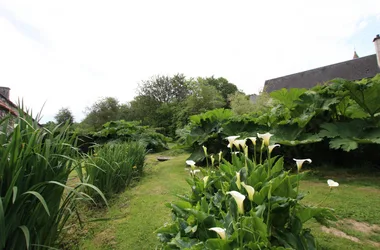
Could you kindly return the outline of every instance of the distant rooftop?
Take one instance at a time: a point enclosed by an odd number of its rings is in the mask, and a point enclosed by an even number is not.
[[[343,78],[349,80],[357,80],[372,77],[379,73],[380,73],[380,70],[377,63],[376,54],[373,55],[357,58],[339,63],[321,67],[310,70],[289,75],[264,81],[265,82],[264,89],[269,92],[284,88],[288,89],[291,88],[311,88],[320,83],[322,84],[335,78]]]

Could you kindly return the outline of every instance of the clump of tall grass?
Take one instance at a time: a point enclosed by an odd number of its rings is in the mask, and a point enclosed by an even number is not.
[[[57,245],[57,240],[68,218],[76,212],[76,205],[79,200],[89,200],[89,196],[80,191],[82,186],[90,187],[99,192],[97,188],[89,184],[80,183],[70,187],[66,186],[69,175],[78,165],[77,159],[78,151],[75,145],[75,137],[67,134],[68,126],[64,126],[52,131],[42,128],[31,117],[20,110],[20,117],[6,117],[0,120],[0,249],[37,249],[53,247]]]
[[[134,178],[138,178],[142,175],[146,153],[145,145],[143,143],[130,141],[132,142],[116,143],[109,143],[95,147],[93,155],[89,156],[85,164],[84,180],[88,183],[90,183],[98,187],[104,194],[108,198],[112,196],[113,194],[121,192],[127,187]],[[94,193],[90,189],[90,193]]]

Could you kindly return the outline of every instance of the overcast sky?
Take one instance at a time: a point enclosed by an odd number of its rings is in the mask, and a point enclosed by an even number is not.
[[[263,86],[265,80],[351,59],[355,47],[359,57],[376,53],[372,40],[380,31],[380,0],[342,1],[270,1],[174,0],[98,1],[92,0],[38,1],[0,0],[0,86],[11,87],[11,98],[15,103],[20,97],[36,114],[46,102],[43,112],[43,122],[50,121],[61,107],[70,107],[77,122],[84,118],[83,111],[101,97],[112,96],[124,103],[132,100],[136,94],[137,83],[154,75],[182,73],[189,77],[207,76],[224,77],[248,94],[257,93]]]

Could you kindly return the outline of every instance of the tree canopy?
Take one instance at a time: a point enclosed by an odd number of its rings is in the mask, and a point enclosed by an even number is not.
[[[90,107],[86,107],[86,116],[82,123],[86,124],[96,130],[102,128],[102,125],[110,121],[119,120],[121,117],[121,110],[122,106],[116,98],[110,97],[106,97],[101,99],[96,102]]]
[[[55,119],[58,124],[63,124],[67,122],[70,124],[73,124],[74,122],[74,117],[70,109],[66,107],[67,108],[61,108],[58,112],[54,117]]]

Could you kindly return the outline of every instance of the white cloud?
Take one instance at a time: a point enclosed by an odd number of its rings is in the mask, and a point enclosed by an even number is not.
[[[51,119],[60,107],[70,107],[78,120],[83,118],[82,111],[100,97],[113,96],[124,102],[132,100],[138,82],[156,74],[169,74],[182,73],[190,77],[215,75],[225,77],[247,93],[257,92],[267,79],[293,73],[315,67],[350,59],[353,46],[346,41],[363,28],[370,16],[379,16],[380,1],[307,1],[273,1],[261,3],[253,1],[114,1],[110,2],[98,1],[8,1],[0,4],[0,79],[1,85],[10,86],[12,98],[23,97],[27,105],[37,110],[47,101],[44,111],[45,120]],[[369,40],[367,46],[373,46]]]

